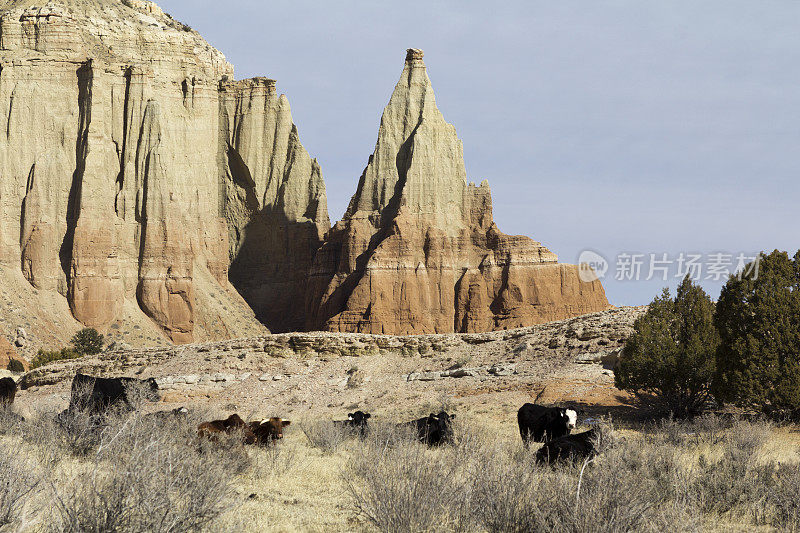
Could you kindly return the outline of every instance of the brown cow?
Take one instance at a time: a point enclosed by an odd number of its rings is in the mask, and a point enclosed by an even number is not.
[[[272,442],[283,438],[283,428],[291,424],[291,421],[276,417],[265,420],[250,422],[249,429],[256,437],[258,444],[264,445],[272,443]]]
[[[13,378],[8,377],[0,379],[0,408],[9,406],[14,403],[17,390],[17,385]]]
[[[251,431],[250,426],[236,414],[232,414],[226,420],[217,420],[198,424],[198,436],[215,440],[217,435],[222,434],[232,434],[236,432],[241,432],[244,444],[253,444],[257,442],[256,435]]]

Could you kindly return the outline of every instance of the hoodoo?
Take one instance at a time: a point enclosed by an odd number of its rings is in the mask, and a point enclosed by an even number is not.
[[[399,81],[382,116],[376,146],[342,221],[336,224],[315,256],[307,298],[307,328],[337,331],[400,334],[440,332],[472,332],[519,327],[607,309],[609,305],[600,281],[583,282],[575,265],[558,264],[556,255],[530,237],[503,235],[492,220],[491,196],[487,181],[477,186],[467,182],[462,146],[454,127],[445,121],[437,107],[421,50],[409,49]]]
[[[232,65],[196,33],[147,0],[0,0],[0,119],[5,126],[0,138],[0,282],[19,299],[21,320],[30,321],[33,332],[45,337],[58,325],[66,335],[82,325],[119,331],[134,325],[152,339],[160,330],[177,343],[262,333],[264,329],[255,316],[279,331],[304,327],[303,307],[292,299],[305,291],[304,279],[323,234],[329,229],[325,192],[319,168],[300,144],[286,97],[278,95],[271,79],[234,81]],[[49,303],[64,300],[68,305],[27,306],[35,295]]]

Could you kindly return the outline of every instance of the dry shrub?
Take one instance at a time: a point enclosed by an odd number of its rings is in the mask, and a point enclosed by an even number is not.
[[[198,444],[188,424],[133,415],[125,419],[111,422],[104,428],[96,451],[69,483],[51,483],[60,531],[168,531],[172,532],[195,531],[209,524],[231,505],[233,477],[249,464],[247,452],[239,442],[238,448],[229,442]]]
[[[722,442],[722,457],[718,460],[712,460],[703,455],[699,457],[697,468],[695,473],[694,490],[703,511],[722,514],[731,513],[740,519],[749,516],[756,518],[763,514],[765,490],[774,484],[774,463],[762,463],[759,459],[759,451],[769,438],[771,426],[765,422],[756,422],[736,421],[726,433]]]
[[[11,406],[0,406],[0,435],[15,435],[20,433],[24,421],[22,417],[13,411]]]
[[[492,532],[518,531],[531,532],[565,531],[570,532],[617,532],[659,530],[685,531],[697,529],[691,506],[677,500],[669,501],[680,491],[681,479],[676,457],[669,453],[653,454],[643,446],[639,447],[627,443],[608,449],[597,459],[575,464],[563,464],[552,467],[535,467],[534,452],[525,451],[505,456],[491,453],[475,470],[473,509],[480,528]]]
[[[645,441],[625,442],[611,447],[612,439],[602,439],[603,454],[595,460],[582,463],[540,467],[535,464],[535,450],[525,450],[518,442],[513,446],[499,445],[490,433],[476,433],[462,427],[456,430],[455,445],[433,450],[414,442],[388,438],[370,439],[343,474],[355,512],[377,529],[384,531],[442,531],[539,532],[562,531],[567,532],[690,531],[699,529],[699,515],[691,497],[687,478],[680,467],[677,450],[664,447],[654,452]]]
[[[0,454],[0,530],[19,522],[25,522],[23,511],[26,505],[39,490],[41,486],[42,472],[38,463],[25,455],[24,451],[19,444],[6,444]]]
[[[467,509],[468,494],[463,493],[467,485],[462,481],[462,462],[441,460],[443,454],[428,449],[424,445],[408,441],[381,446],[368,440],[360,453],[354,455],[343,476],[356,513],[381,531],[411,532],[453,530],[462,530]]]
[[[270,445],[261,447],[259,451],[255,456],[255,469],[269,476],[280,477],[300,467],[303,459],[300,449],[295,442],[290,442],[281,441]]]
[[[344,443],[358,434],[358,429],[347,426],[334,424],[332,421],[322,420],[323,421],[305,422],[300,424],[302,430],[308,440],[310,445],[321,450],[323,454],[334,454],[341,448]]]
[[[763,522],[776,528],[781,531],[794,532],[800,531],[800,463],[791,465],[779,465],[774,475],[774,482],[766,493],[767,506],[769,513]]]

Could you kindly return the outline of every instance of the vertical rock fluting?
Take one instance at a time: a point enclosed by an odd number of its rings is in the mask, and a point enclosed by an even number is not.
[[[17,293],[29,291],[29,302],[49,302],[41,317],[25,318],[41,325],[41,336],[69,338],[79,323],[105,330],[136,328],[163,332],[167,339],[180,343],[262,333],[265,324],[277,332],[305,329],[406,333],[489,330],[530,324],[607,308],[601,284],[580,282],[576,267],[558,264],[555,255],[530,238],[502,235],[493,223],[489,186],[467,184],[460,139],[438,110],[420,51],[409,50],[403,74],[383,114],[377,144],[343,220],[331,230],[321,169],[300,143],[287,98],[277,93],[273,79],[233,80],[233,67],[198,35],[146,0],[0,0],[0,279]]]
[[[528,237],[502,235],[493,222],[489,184],[467,184],[461,144],[452,125],[448,124],[438,110],[420,49],[407,52],[403,73],[382,116],[377,143],[343,220],[336,224],[316,256],[307,292],[307,329],[397,334],[462,331],[467,332],[511,328],[601,310],[609,306],[600,282],[581,282],[577,266],[558,264],[556,255]]]
[[[325,187],[318,164],[309,155],[300,143],[287,98],[276,94],[274,80],[256,78],[221,84],[220,159],[225,170],[223,178],[225,204],[223,211],[228,222],[231,264],[229,278],[264,323],[274,332],[299,331],[305,326],[305,311],[302,300],[311,263],[324,235],[330,228]]]
[[[229,267],[233,261],[236,285],[265,319],[291,327],[304,322],[303,308],[293,298],[329,223],[320,169],[300,145],[286,99],[259,80],[233,82],[233,68],[197,34],[163,13],[156,5],[145,0],[45,0],[0,0],[0,118],[5,129],[0,135],[0,268],[19,269],[33,288],[67,299],[71,313],[82,324],[102,329],[139,320],[130,313],[144,312],[174,343],[253,334],[264,329],[229,281]],[[253,177],[242,186],[243,172]]]

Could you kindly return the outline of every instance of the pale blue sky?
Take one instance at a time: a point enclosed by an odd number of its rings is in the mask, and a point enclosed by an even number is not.
[[[582,249],[592,248],[612,260],[612,270],[604,282],[611,303],[619,305],[648,303],[665,285],[675,286],[675,280],[615,281],[614,258],[623,251],[644,253],[731,252],[800,248],[800,2],[793,0],[583,0],[485,2],[406,0],[402,2],[352,1],[159,0],[159,4],[173,16],[197,29],[235,65],[237,78],[262,75],[278,79],[278,90],[288,95],[303,144],[320,162],[328,190],[331,220],[341,217],[375,143],[380,115],[401,72],[406,47],[422,48],[441,111],[463,139],[466,165],[471,180],[489,179],[493,194],[496,221],[503,232],[530,235],[558,253],[562,262],[576,262]],[[706,281],[704,285],[716,297],[722,284]]]

